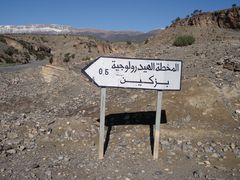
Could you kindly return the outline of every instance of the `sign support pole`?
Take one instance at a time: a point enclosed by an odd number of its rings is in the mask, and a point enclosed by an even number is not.
[[[105,127],[105,110],[106,94],[106,88],[101,88],[101,94],[100,111],[100,121],[99,138],[99,159],[103,159],[104,153],[104,143]]]
[[[162,97],[162,91],[158,91],[157,96],[157,107],[156,112],[155,127],[154,145],[154,150],[153,159],[156,160],[158,159],[159,142],[160,130],[161,113],[161,109]]]

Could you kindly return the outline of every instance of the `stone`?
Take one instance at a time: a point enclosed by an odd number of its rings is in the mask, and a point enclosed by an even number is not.
[[[40,165],[38,164],[32,164],[31,168],[35,169],[40,167]]]
[[[27,117],[25,113],[22,113],[22,118],[25,119]]]
[[[46,178],[47,180],[51,180],[52,178],[52,172],[50,170],[46,170],[48,171],[45,171]]]
[[[70,158],[68,157],[64,157],[63,161],[64,160],[66,162],[70,161]]]
[[[208,160],[204,161],[204,164],[209,165],[211,164],[210,161],[206,161]]]
[[[191,116],[188,114],[184,119],[183,117],[183,122],[187,123],[191,121]]]
[[[222,171],[226,171],[228,170],[224,167],[220,166],[214,166],[215,169],[218,169]]]
[[[205,152],[208,153],[212,153],[213,152],[213,148],[210,146],[205,146],[204,149]]]
[[[202,59],[206,57],[206,55],[205,54],[201,54],[200,57]]]
[[[79,120],[83,123],[84,123],[88,122],[84,119]]]
[[[25,146],[20,145],[18,149],[21,151],[24,151],[26,149]]]
[[[163,175],[163,172],[159,170],[160,171],[156,171],[155,170],[154,175],[158,176]]]
[[[7,132],[7,137],[11,139],[17,138],[18,137],[17,133],[13,132],[9,132],[8,134]]]
[[[233,149],[234,150],[236,146],[234,145],[236,144],[232,143],[230,145],[231,149]]]
[[[17,126],[21,126],[21,124],[18,120],[15,124]]]
[[[58,159],[59,160],[63,160],[65,158],[63,156],[59,156]]]
[[[16,152],[16,150],[14,149],[10,149],[6,151],[8,154],[15,154]]]
[[[236,109],[238,110],[235,110],[235,113],[238,115],[240,115],[240,109]]]
[[[193,176],[196,178],[202,178],[203,177],[203,173],[199,170],[195,170],[194,172],[193,170]]]
[[[216,153],[214,153],[213,152],[212,157],[217,158],[220,156]]]
[[[227,152],[228,151],[228,147],[224,147],[222,150],[223,152]]]

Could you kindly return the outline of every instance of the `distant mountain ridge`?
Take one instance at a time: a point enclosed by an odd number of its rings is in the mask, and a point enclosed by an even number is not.
[[[85,29],[71,27],[71,26],[52,24],[36,24],[32,25],[0,25],[0,34],[52,34],[68,34],[86,36],[92,36],[96,38],[110,41],[114,42],[119,41],[125,41],[140,42],[145,40],[149,37],[160,31],[160,29],[159,29],[146,33],[138,31],[117,31],[105,30],[91,29],[83,28]]]

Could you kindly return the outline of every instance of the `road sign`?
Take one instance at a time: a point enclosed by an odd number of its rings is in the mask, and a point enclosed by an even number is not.
[[[158,159],[159,140],[160,132],[161,112],[162,94],[162,90],[181,90],[181,79],[182,61],[178,60],[149,59],[118,58],[112,57],[100,57],[83,69],[83,73],[98,86],[101,87],[100,119],[99,138],[99,159],[103,159],[104,151],[105,118],[105,111],[106,87],[134,88],[145,89],[149,89],[158,90],[156,115],[155,124],[154,148],[153,159]]]
[[[126,58],[104,57],[100,57],[84,68],[83,72],[90,80],[94,81],[97,86],[102,87],[108,87],[131,88],[147,89],[160,90],[181,90],[181,79],[182,61],[178,60],[149,59],[140,59]]]

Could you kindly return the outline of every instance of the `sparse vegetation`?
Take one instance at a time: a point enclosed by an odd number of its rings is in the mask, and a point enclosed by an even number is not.
[[[10,56],[11,56],[16,53],[18,53],[18,50],[11,46],[9,47],[5,50],[5,52],[6,54]]]
[[[202,13],[202,10],[197,9],[192,12],[194,13],[191,13],[191,17],[192,16],[198,15]]]
[[[38,60],[44,60],[46,56],[44,53],[37,53],[36,55]]]
[[[69,62],[70,60],[70,53],[66,53],[64,56],[63,62]]]
[[[47,43],[48,41],[44,38],[46,37],[40,37],[40,38],[43,43]]]
[[[128,44],[126,45],[131,45],[133,43],[130,41],[125,42]]]
[[[5,43],[7,43],[4,37],[0,36],[0,42],[7,44]]]
[[[189,35],[183,35],[181,36],[177,36],[173,44],[175,46],[181,46],[179,47],[183,46],[186,46],[191,45],[195,42],[195,38],[193,36]]]
[[[144,42],[144,44],[147,44],[149,41],[149,39],[146,39]]]
[[[64,56],[63,62],[67,62],[66,63],[70,61],[70,59],[74,59],[75,58],[75,54],[70,55],[72,54],[69,53],[66,53]]]
[[[30,61],[30,57],[29,53],[25,52],[24,53],[25,59],[26,59],[28,63]]]
[[[9,57],[5,57],[4,59],[7,64],[11,64],[15,63],[13,59]]]
[[[172,24],[173,24],[181,20],[181,19],[182,18],[178,17],[174,20],[172,20]]]
[[[83,56],[82,61],[89,61],[91,58],[88,56],[84,57]]]

